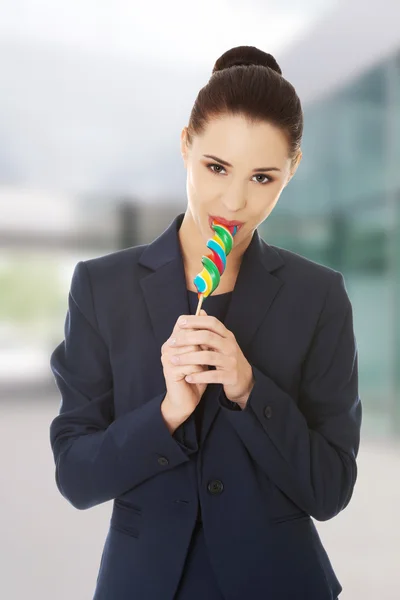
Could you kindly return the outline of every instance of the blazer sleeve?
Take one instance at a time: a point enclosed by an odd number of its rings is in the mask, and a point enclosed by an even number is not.
[[[187,445],[187,434],[184,427],[187,427],[187,420],[178,426],[173,433],[173,437],[179,445],[183,451],[189,455],[193,453],[193,448]]]
[[[265,372],[251,364],[255,383],[244,411],[232,411],[220,400],[222,409],[242,440],[252,457],[275,485],[296,504],[311,516],[320,521],[328,520],[345,508],[351,499],[357,476],[356,459],[359,447],[362,416],[362,406],[358,391],[358,353],[353,328],[352,307],[345,288],[343,274],[335,272],[310,348],[303,364],[298,403]]]
[[[112,371],[107,347],[99,331],[95,314],[87,265],[81,260],[74,269],[68,300],[68,307],[64,328],[65,338],[53,351],[50,358],[50,366],[61,396],[61,404],[59,413],[50,424],[50,442],[54,457],[56,484],[62,495],[76,508],[85,509],[112,499],[149,479],[191,459],[170,433],[161,413],[161,404],[166,392],[148,399],[138,407],[115,419]]]

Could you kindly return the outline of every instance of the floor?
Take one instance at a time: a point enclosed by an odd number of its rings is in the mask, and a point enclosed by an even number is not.
[[[9,600],[71,600],[91,600],[111,509],[111,502],[85,511],[75,510],[59,493],[54,482],[54,466],[48,436],[49,423],[58,411],[59,399],[50,399],[39,402],[35,400],[14,400],[0,403],[0,442],[1,472],[0,499],[2,509],[0,519],[2,538],[0,554],[1,563],[0,596]],[[358,461],[358,481],[350,505],[333,520],[316,524],[327,552],[343,588],[340,600],[396,600],[400,597],[398,576],[400,565],[400,441],[390,441],[384,437],[373,437],[373,427],[367,427],[361,445]]]

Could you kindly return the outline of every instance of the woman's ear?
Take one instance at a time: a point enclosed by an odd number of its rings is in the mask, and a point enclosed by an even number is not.
[[[187,144],[187,128],[186,126],[182,129],[180,139],[180,147],[181,153],[184,163],[185,169],[187,166],[187,155],[188,151]]]
[[[299,149],[295,158],[293,159],[288,179],[284,187],[286,187],[286,186],[292,178],[296,172],[302,158],[302,153],[301,149]]]

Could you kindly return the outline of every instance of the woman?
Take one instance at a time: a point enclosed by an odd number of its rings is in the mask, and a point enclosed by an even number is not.
[[[113,499],[113,508],[94,595],[94,600],[265,600],[335,600],[342,590],[313,522],[331,519],[349,504],[356,480],[362,409],[358,393],[357,348],[353,330],[352,309],[341,273],[284,249],[266,244],[256,229],[269,216],[301,160],[302,107],[293,86],[284,79],[274,57],[253,47],[236,47],[219,57],[208,84],[200,91],[181,137],[181,150],[187,173],[188,206],[154,242],[77,263],[73,274],[63,342],[53,351],[50,364],[62,397],[60,414],[53,419],[50,432],[58,489],[73,506],[82,510]],[[204,300],[202,314],[195,316],[198,298],[193,281],[200,268],[214,218],[236,233],[226,269],[215,292]]]

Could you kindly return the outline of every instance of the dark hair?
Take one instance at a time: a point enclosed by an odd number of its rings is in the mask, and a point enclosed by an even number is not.
[[[286,136],[289,149],[289,158],[293,160],[299,154],[303,129],[303,114],[300,100],[292,84],[283,78],[281,69],[273,56],[253,46],[238,46],[227,51],[219,57],[215,64],[209,81],[199,92],[192,109],[187,130],[187,141],[190,146],[194,136],[202,133],[210,120],[224,114],[242,115],[253,123],[266,121],[280,128]]]

